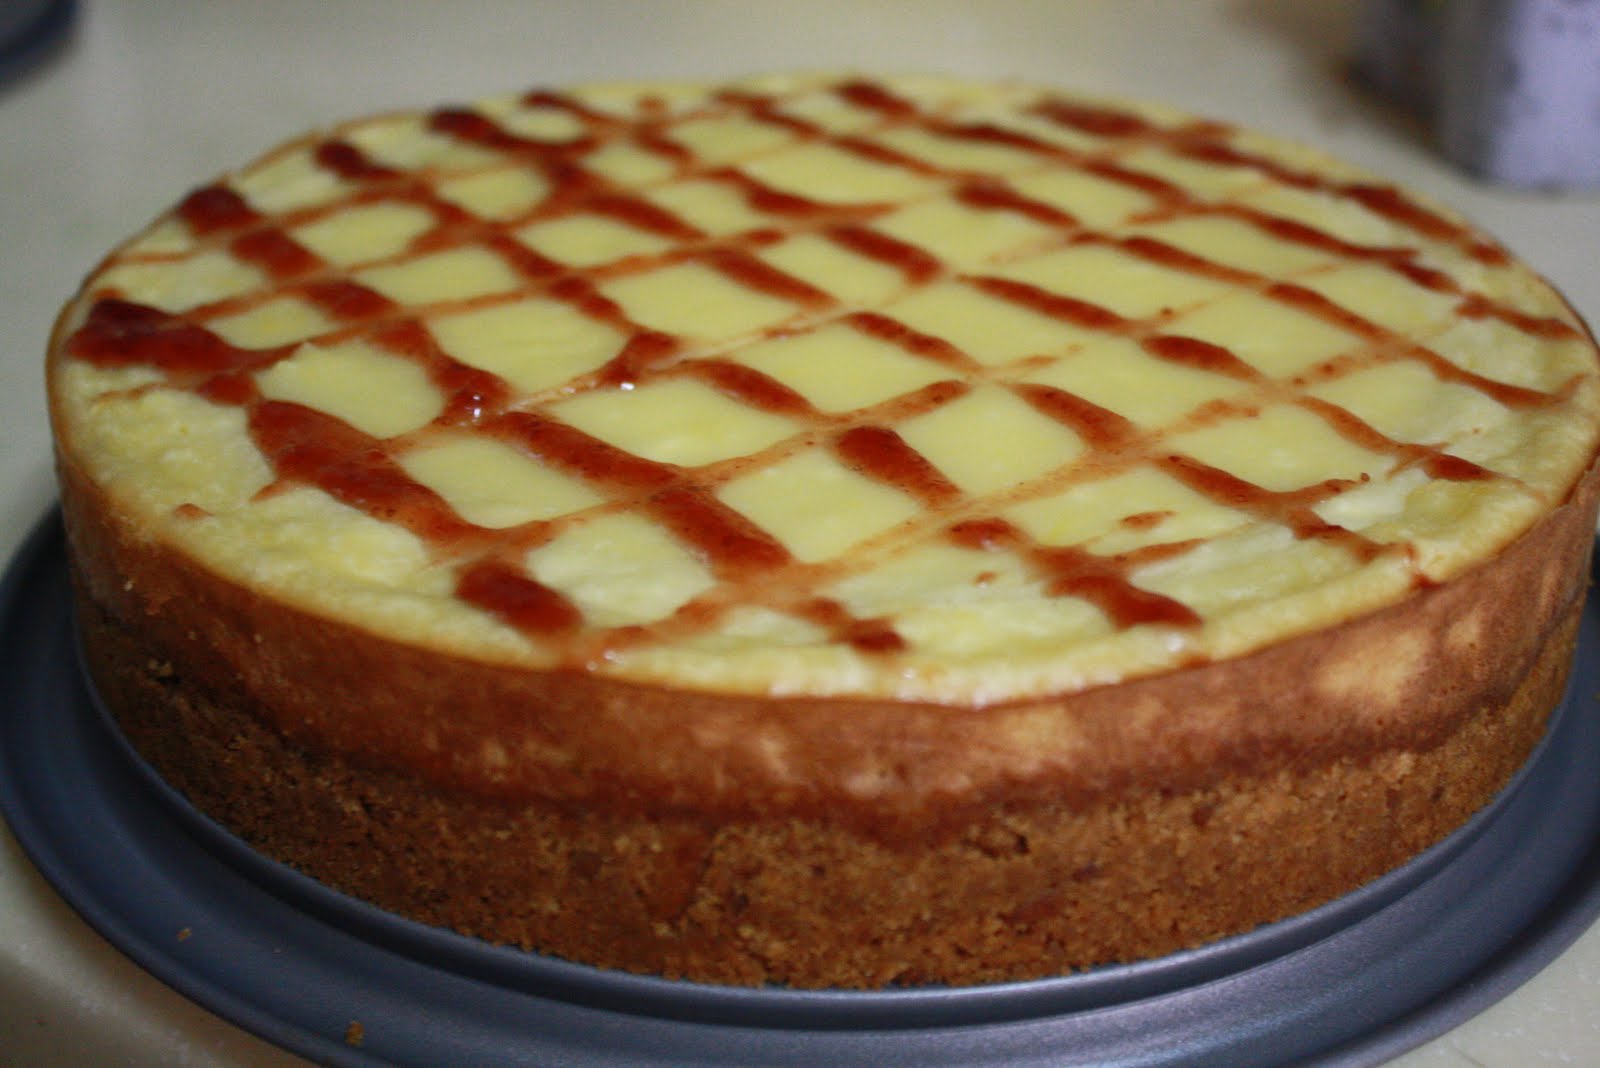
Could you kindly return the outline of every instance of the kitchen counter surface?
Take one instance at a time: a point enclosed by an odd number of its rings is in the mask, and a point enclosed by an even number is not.
[[[822,0],[813,3],[473,2],[437,4],[307,0],[100,0],[79,6],[70,34],[23,70],[0,66],[0,319],[8,340],[0,355],[0,559],[8,559],[54,499],[40,357],[54,313],[99,255],[194,185],[307,128],[367,112],[464,100],[533,85],[644,77],[716,77],[771,70],[849,67],[1027,78],[1092,92],[1151,97],[1319,145],[1462,209],[1550,278],[1590,320],[1600,317],[1600,195],[1516,192],[1481,184],[1453,169],[1430,148],[1420,126],[1353,86],[1347,72],[1359,7],[1334,0],[1132,0],[1093,2]],[[13,838],[0,828],[0,1065],[197,1064],[263,1068],[303,1063],[200,1008],[147,975],[88,928],[36,872]],[[1401,1068],[1491,1068],[1600,1063],[1600,928],[1595,928],[1516,993],[1455,1030],[1392,1062]]]

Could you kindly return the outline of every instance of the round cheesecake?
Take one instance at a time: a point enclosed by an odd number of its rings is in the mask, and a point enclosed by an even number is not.
[[[140,754],[197,806],[262,851],[346,892],[425,923],[597,966],[707,982],[856,988],[1024,979],[1165,954],[1308,910],[1388,872],[1459,827],[1522,767],[1564,691],[1595,528],[1600,361],[1584,324],[1533,271],[1448,209],[1303,147],[1161,108],[1024,85],[810,74],[711,84],[606,84],[357,120],[292,142],[194,191],[103,261],[62,313],[48,353],[48,386],[84,651],[95,684]]]

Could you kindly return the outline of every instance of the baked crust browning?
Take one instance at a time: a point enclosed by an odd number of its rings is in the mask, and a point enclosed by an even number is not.
[[[1052,699],[973,709],[868,700],[779,700],[660,690],[577,673],[538,672],[475,663],[392,641],[264,599],[121,527],[101,493],[63,464],[63,505],[83,596],[104,617],[140,636],[145,659],[170,663],[190,688],[253,716],[301,745],[327,749],[375,766],[407,769],[443,788],[512,801],[541,800],[639,810],[786,815],[816,811],[888,826],[902,816],[922,834],[929,814],[1040,795],[1071,806],[1160,786],[1183,791],[1227,778],[1393,749],[1435,746],[1482,704],[1504,704],[1585,588],[1597,476],[1591,469],[1573,496],[1492,562],[1385,610],[1236,659]]]
[[[340,889],[416,920],[597,965],[716,982],[855,987],[1031,978],[1174,951],[1291,915],[1360,886],[1447,835],[1493,796],[1524,761],[1563,691],[1586,581],[1595,478],[1495,561],[1392,609],[1237,660],[1023,707],[920,710],[873,702],[767,702],[685,694],[635,697],[599,680],[484,671],[273,606],[118,530],[95,492],[66,473],[66,504],[91,673],[136,747],[195,804],[259,849]],[[768,756],[776,744],[806,756],[804,782]],[[464,759],[499,749],[508,760]]]
[[[355,121],[299,139],[198,189],[107,258],[59,317],[46,365],[61,492],[87,657],[95,682],[139,751],[193,802],[265,853],[404,916],[594,964],[710,981],[852,987],[1025,978],[1168,952],[1284,917],[1356,888],[1456,829],[1521,767],[1562,691],[1589,569],[1599,482],[1600,370],[1592,335],[1547,284],[1456,214],[1317,153],[1166,109],[1085,100],[1044,88],[818,74],[698,86],[598,86]]]
[[[472,799],[409,775],[307,750],[213,696],[166,663],[141,662],[142,642],[102,617],[85,616],[93,673],[135,746],[200,808],[262,851],[354,896],[415,920],[596,965],[708,982],[859,988],[922,982],[969,983],[1037,978],[1104,963],[1157,956],[1252,928],[1324,903],[1388,871],[1451,832],[1505,784],[1540,736],[1570,666],[1578,613],[1574,605],[1509,701],[1485,703],[1432,743],[1321,762],[1312,757],[1269,774],[1234,774],[1198,787],[1157,789],[1121,800],[1074,804],[1039,791],[950,814],[925,841],[908,832],[888,839],[812,809],[803,814],[734,818],[684,810]]]
[[[1594,453],[1600,391],[1592,340],[1551,289],[1458,216],[1319,155],[1204,120],[1022,87],[831,76],[722,86],[593,88],[350,123],[299,139],[195,191],[91,274],[57,326],[47,372],[61,444],[141,530],[238,582],[313,613],[470,660],[734,694],[866,697],[955,706],[1024,701],[1232,656],[1387,605],[1491,556],[1569,492]],[[813,202],[814,170],[841,182]]]

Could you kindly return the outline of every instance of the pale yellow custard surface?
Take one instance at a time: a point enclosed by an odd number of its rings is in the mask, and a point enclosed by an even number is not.
[[[809,74],[732,83],[611,85],[509,96],[460,108],[359,120],[293,143],[199,191],[106,260],[61,319],[49,373],[62,459],[144,529],[237,584],[385,637],[482,660],[735,694],[864,696],[974,705],[1059,694],[1237,655],[1398,602],[1490,558],[1565,499],[1594,458],[1600,414],[1596,349],[1581,323],[1546,283],[1448,210],[1301,147],[1150,106],[1080,99],[1053,88]]]

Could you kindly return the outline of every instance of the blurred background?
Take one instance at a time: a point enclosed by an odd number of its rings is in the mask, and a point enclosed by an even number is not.
[[[54,500],[40,361],[56,310],[103,252],[203,180],[307,129],[367,112],[436,105],[541,85],[637,78],[712,78],[773,70],[828,68],[936,72],[1048,82],[1088,93],[1150,97],[1320,146],[1461,209],[1549,277],[1591,321],[1600,319],[1600,195],[1595,190],[1600,148],[1586,149],[1600,106],[1600,2],[1353,0],[815,0],[809,4],[760,0],[400,3],[383,0],[0,0],[0,540],[0,559],[8,559]],[[0,830],[0,1065],[199,1064],[275,1066],[299,1063],[171,993],[98,939],[42,882],[9,836]],[[1407,1068],[1600,1063],[1600,935],[1594,932],[1510,1000],[1397,1063]]]

